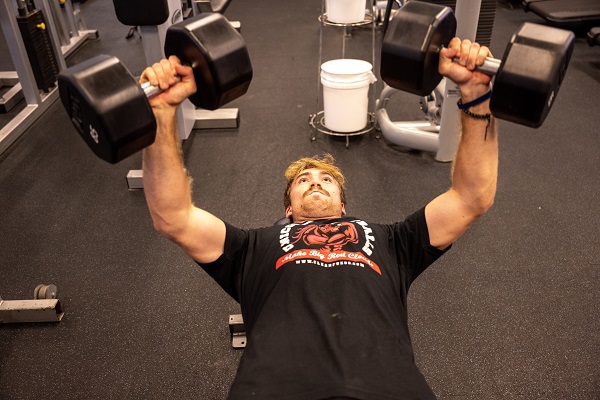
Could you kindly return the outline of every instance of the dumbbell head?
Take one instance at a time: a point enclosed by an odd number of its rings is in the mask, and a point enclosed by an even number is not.
[[[211,110],[217,109],[246,93],[252,79],[253,72],[246,44],[242,37],[222,14],[214,13],[202,13],[194,17],[173,25],[167,30],[164,49],[166,57],[177,55],[184,64],[192,66],[198,92],[188,98],[194,105],[200,108]]]
[[[58,85],[61,100],[70,118],[80,135],[97,156],[110,163],[115,163],[153,143],[156,130],[156,122],[146,95],[128,69],[115,57],[100,55],[62,71],[58,77]]]
[[[421,96],[429,95],[440,82],[442,78],[438,71],[439,57],[439,51],[443,46],[447,46],[455,34],[457,25],[455,16],[450,8],[418,1],[412,1],[405,4],[390,22],[382,44],[380,70],[382,79],[391,87]]]
[[[490,105],[493,114],[498,118],[536,128],[541,126],[552,106],[564,77],[573,49],[575,35],[570,31],[532,23],[524,23],[512,37],[506,49],[495,78],[493,93]]]

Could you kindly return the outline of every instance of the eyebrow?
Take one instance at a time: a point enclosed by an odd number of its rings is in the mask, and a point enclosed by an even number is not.
[[[335,180],[335,179],[331,173],[321,170],[319,170],[319,175],[320,177],[325,176],[327,176]],[[301,173],[295,178],[295,181],[302,177],[309,175],[310,175],[310,172],[306,171]]]

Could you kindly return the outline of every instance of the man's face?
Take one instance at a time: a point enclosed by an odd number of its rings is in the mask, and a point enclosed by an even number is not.
[[[291,205],[286,210],[286,217],[292,218],[294,222],[302,222],[308,220],[334,218],[338,218],[345,215],[345,206],[341,203],[340,190],[337,181],[329,174],[323,171],[316,169],[308,169],[301,172],[293,182],[290,188],[290,195]]]

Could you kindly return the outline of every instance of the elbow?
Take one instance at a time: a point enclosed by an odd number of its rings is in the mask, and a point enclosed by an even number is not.
[[[178,234],[179,230],[175,225],[164,219],[154,215],[152,217],[153,223],[153,227],[156,232],[170,240],[170,241],[177,242]]]
[[[480,196],[472,207],[474,213],[477,218],[481,217],[487,213],[491,209],[494,204],[495,197],[495,193],[492,193],[485,196]]]
[[[163,236],[167,236],[168,238],[168,231],[167,224],[166,224],[161,220],[157,218],[153,218],[153,227],[155,231]]]
[[[492,207],[494,203],[494,197],[489,198],[484,204],[481,205],[481,215],[483,215],[487,213]]]
[[[156,232],[172,241],[173,239],[173,235],[167,224],[164,223],[164,221],[153,219],[153,227]]]

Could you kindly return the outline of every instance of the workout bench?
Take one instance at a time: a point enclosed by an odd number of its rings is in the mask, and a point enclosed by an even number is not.
[[[565,29],[588,29],[592,27],[600,25],[600,1],[596,0],[523,0],[522,4],[525,11],[530,11],[541,17],[550,25]]]

